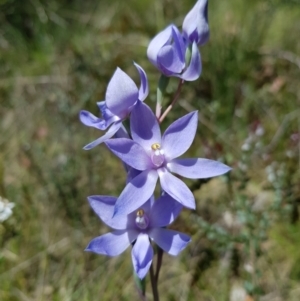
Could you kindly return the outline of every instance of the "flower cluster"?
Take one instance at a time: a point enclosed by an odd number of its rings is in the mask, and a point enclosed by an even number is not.
[[[196,204],[193,194],[185,183],[173,174],[186,178],[195,179],[209,178],[221,175],[229,171],[231,168],[220,162],[208,159],[198,158],[180,158],[190,147],[196,134],[198,121],[198,111],[191,112],[175,121],[161,135],[159,117],[154,114],[148,105],[144,102],[149,92],[147,75],[140,65],[134,64],[140,76],[140,87],[138,88],[131,78],[118,67],[110,81],[106,91],[105,100],[97,103],[103,117],[99,118],[87,111],[80,111],[80,119],[83,124],[107,132],[102,136],[84,147],[84,149],[90,149],[104,142],[111,152],[121,159],[124,164],[127,175],[126,186],[118,197],[98,195],[88,197],[90,205],[95,212],[103,222],[113,229],[113,232],[97,237],[90,242],[86,250],[99,254],[111,256],[116,256],[132,245],[132,260],[134,271],[141,280],[145,277],[152,263],[154,252],[151,244],[155,243],[159,249],[171,255],[177,255],[190,242],[190,237],[185,234],[167,228],[179,214],[183,207],[195,210]],[[207,0],[199,0],[183,21],[182,34],[175,25],[171,25],[161,32],[150,42],[147,52],[148,58],[164,76],[178,77],[182,80],[189,81],[197,79],[201,72],[201,60],[198,46],[204,44],[209,38],[209,29],[207,19]],[[154,192],[159,179],[162,194],[155,200]],[[128,118],[130,122],[130,126],[127,130],[122,122]]]

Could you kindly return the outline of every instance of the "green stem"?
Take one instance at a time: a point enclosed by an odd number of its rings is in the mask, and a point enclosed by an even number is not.
[[[159,123],[161,123],[164,119],[174,106],[176,102],[177,101],[181,91],[183,83],[184,83],[184,80],[182,79],[181,78],[178,84],[178,86],[173,99],[171,103],[159,119]]]

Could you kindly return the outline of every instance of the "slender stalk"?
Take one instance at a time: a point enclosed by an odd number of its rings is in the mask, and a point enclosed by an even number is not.
[[[158,101],[156,104],[156,116],[158,120],[160,118],[162,106],[161,105]]]
[[[157,284],[158,282],[158,281],[160,269],[162,265],[163,254],[163,250],[159,247],[158,246],[157,257],[157,262],[156,267],[155,280]]]
[[[180,79],[178,86],[173,99],[171,103],[167,108],[165,111],[159,119],[159,123],[161,123],[164,119],[174,106],[176,102],[177,101],[181,91],[183,83],[184,83],[184,80],[182,79]]]
[[[150,276],[152,289],[153,297],[153,301],[159,301],[159,297],[157,285],[157,282],[155,278],[153,266],[153,264],[152,262],[150,269]]]

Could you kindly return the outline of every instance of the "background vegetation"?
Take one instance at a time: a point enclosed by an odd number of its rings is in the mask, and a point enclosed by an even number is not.
[[[103,100],[107,84],[117,65],[138,81],[138,75],[132,64],[133,60],[143,66],[149,77],[151,90],[147,102],[154,108],[158,73],[146,58],[146,49],[150,39],[171,22],[180,25],[195,1],[153,0],[102,1],[56,0],[0,0],[0,195],[15,203],[14,215],[0,225],[0,301],[93,300],[139,300],[132,279],[130,250],[117,258],[109,258],[83,252],[89,240],[107,230],[88,207],[86,196],[96,194],[118,195],[124,186],[125,176],[120,162],[102,146],[83,152],[82,147],[102,134],[98,131],[84,127],[78,120],[78,113],[82,108],[97,113],[96,101]],[[184,211],[172,228],[192,234],[192,244],[177,258],[165,256],[159,287],[161,300],[300,301],[300,223],[299,219],[300,187],[300,38],[300,2],[296,0],[229,0],[225,1],[209,0],[209,14],[211,37],[209,43],[201,48],[204,72],[198,81],[184,84],[180,102],[163,124],[164,128],[178,117],[192,110],[198,109],[200,118],[197,136],[189,155],[222,160],[233,167],[232,174],[205,182],[186,181],[194,191],[198,203],[196,212]],[[177,84],[175,79],[171,81],[169,93],[171,97]],[[150,285],[147,290],[151,301]]]

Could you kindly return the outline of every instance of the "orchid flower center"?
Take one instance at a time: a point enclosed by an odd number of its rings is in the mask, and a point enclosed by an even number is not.
[[[152,150],[151,159],[153,164],[157,167],[159,167],[163,164],[165,160],[164,153],[163,149],[161,149],[161,145],[159,143],[155,143],[151,145]]]
[[[138,228],[142,229],[146,229],[148,227],[149,223],[149,219],[145,213],[143,209],[139,209],[136,213],[136,217],[135,222]]]

